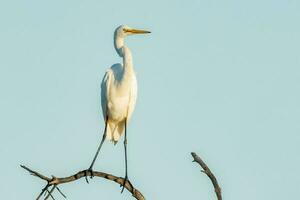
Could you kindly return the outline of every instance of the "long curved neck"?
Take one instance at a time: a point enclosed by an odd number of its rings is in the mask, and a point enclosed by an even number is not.
[[[133,71],[132,55],[130,49],[124,45],[124,37],[122,37],[115,35],[114,40],[114,45],[117,52],[119,56],[123,58],[124,76],[125,79],[126,77],[126,75],[130,75]]]
[[[114,45],[115,49],[120,57],[123,57],[123,53],[122,49],[124,45],[124,37],[121,37],[116,34],[115,33],[114,40]]]

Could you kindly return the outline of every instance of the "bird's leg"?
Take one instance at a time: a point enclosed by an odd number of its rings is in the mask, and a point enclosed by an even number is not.
[[[89,171],[91,174],[91,179],[93,176],[93,171],[92,169],[95,162],[102,146],[106,137],[106,133],[107,127],[108,116],[107,115],[105,123],[105,127],[102,139],[100,144],[95,155],[91,164],[88,170],[86,171]]]
[[[124,142],[125,158],[125,176],[124,181],[122,187],[121,194],[124,190],[124,188],[127,181],[131,186],[133,188],[131,183],[130,182],[128,178],[128,173],[127,158],[127,119],[125,119],[125,135]]]

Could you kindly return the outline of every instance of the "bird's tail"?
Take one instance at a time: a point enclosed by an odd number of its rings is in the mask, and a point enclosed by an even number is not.
[[[117,143],[121,136],[124,131],[125,126],[125,122],[123,121],[118,123],[110,121],[108,121],[106,133],[106,137],[115,144]]]

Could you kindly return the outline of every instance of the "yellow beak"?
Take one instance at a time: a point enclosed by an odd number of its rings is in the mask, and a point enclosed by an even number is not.
[[[152,33],[150,31],[135,29],[124,29],[125,32],[128,32],[134,34],[143,34]]]

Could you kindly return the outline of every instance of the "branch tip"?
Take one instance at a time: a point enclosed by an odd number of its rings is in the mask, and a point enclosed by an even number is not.
[[[212,173],[208,167],[204,162],[196,153],[192,152],[191,153],[191,154],[194,159],[194,161],[198,163],[202,168],[201,172],[205,173],[210,179],[214,187],[216,195],[218,199],[218,200],[222,200],[221,189],[218,183],[216,178],[213,173]]]

